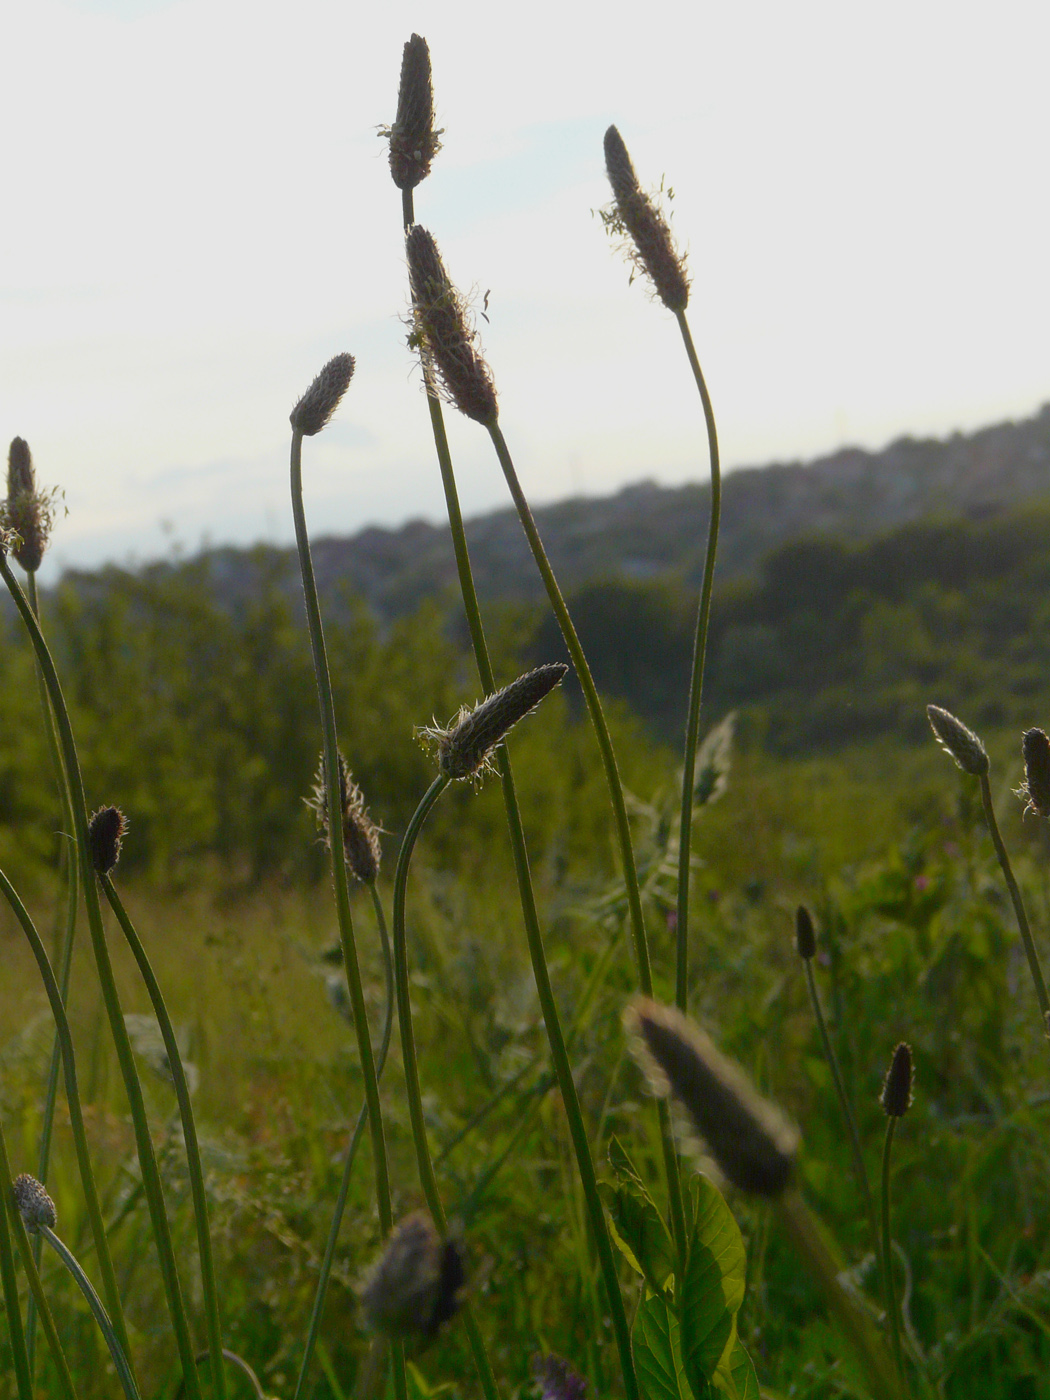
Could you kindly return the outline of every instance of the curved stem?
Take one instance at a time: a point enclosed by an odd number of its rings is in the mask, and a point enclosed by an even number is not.
[[[139,1393],[128,1363],[109,1318],[92,1285],[73,1254],[50,1228],[43,1226],[39,1232],[58,1255],[75,1280],[87,1302],[106,1341],[127,1400],[139,1400]]]
[[[130,1358],[130,1350],[120,1295],[92,1168],[77,1079],[73,1041],[63,998],[41,938],[27,910],[4,872],[0,869],[0,890],[8,902],[26,936],[38,966],[56,1026],[56,1037],[60,1045],[71,1131],[104,1291],[123,1352]]]
[[[894,1360],[902,1392],[906,1390],[904,1365],[900,1333],[900,1321],[893,1276],[893,1261],[890,1222],[890,1169],[892,1144],[897,1118],[891,1114],[887,1120],[887,1124],[882,1163],[882,1199],[881,1203],[882,1249],[885,1265],[886,1302]]]
[[[980,783],[983,808],[997,858],[1008,889],[1022,939],[1044,1024],[1044,1033],[1050,1036],[1050,1000],[1028,919],[1019,888],[1013,874],[1007,851],[1003,842],[995,815],[988,774],[980,774]]]
[[[516,472],[504,437],[497,423],[488,428],[522,526],[579,680],[599,747],[607,781],[621,856],[640,987],[645,996],[652,996],[652,975],[628,816],[611,737],[590,669]],[[684,1267],[686,1231],[679,1167],[666,1100],[660,1099],[658,1106],[664,1162],[667,1178],[672,1232],[678,1248],[680,1265]]]
[[[699,602],[691,672],[683,766],[677,898],[675,995],[678,1008],[684,1013],[687,1009],[688,973],[689,885],[696,754],[699,735],[699,724],[721,508],[721,479],[719,451],[714,413],[704,377],[695,350],[685,314],[682,310],[677,317],[688,358],[702,402],[708,439],[711,479],[711,506],[705,563]]]
[[[813,972],[811,959],[804,957],[803,962],[811,1002],[818,1027],[825,1056],[830,1069],[842,1112],[848,1128],[855,1176],[861,1193],[871,1232],[884,1303],[889,1308],[889,1296],[887,1280],[888,1261],[881,1245],[874,1204],[855,1119],[823,1014]]]
[[[367,1118],[367,1105],[362,1105],[345,1156],[342,1173],[321,1267],[293,1400],[300,1400],[313,1355],[323,1313],[334,1258],[348,1194],[354,1161]],[[381,1078],[385,1066],[392,1034],[393,1018],[394,984],[391,948],[383,908],[376,886],[373,881],[369,887],[380,933],[385,983],[385,1002],[382,1035],[376,1062],[377,1079]]]
[[[89,849],[85,795],[73,734],[58,675],[42,634],[4,553],[0,550],[0,570],[28,632],[42,672],[57,725],[63,759],[70,786],[72,812],[92,946],[107,1015],[131,1111],[137,1149],[153,1235],[178,1352],[190,1400],[202,1400],[194,1363],[194,1352],[166,1214],[161,1183],[140,1084],[109,957],[96,882]]]
[[[293,430],[291,446],[291,500],[322,725],[328,823],[337,917],[364,1085],[372,1145],[376,1195],[381,1229],[385,1235],[393,1228],[387,1159],[378,1086],[349,899],[348,878],[341,832],[343,823],[339,787],[338,747],[333,696],[303,503],[302,480],[302,433]]]
[[[226,1400],[227,1392],[225,1369],[222,1362],[222,1337],[204,1177],[189,1089],[175,1032],[159,985],[143,945],[109,876],[103,874],[101,881],[103,890],[129,945],[148,993],[162,1036],[180,1114],[196,1228],[201,1271],[201,1282],[206,1318],[214,1391],[217,1400]]]

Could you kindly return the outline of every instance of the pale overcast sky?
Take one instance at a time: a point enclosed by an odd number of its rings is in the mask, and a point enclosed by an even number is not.
[[[3,218],[0,225],[0,438],[27,437],[43,483],[64,486],[70,515],[57,526],[52,565],[149,558],[175,545],[291,539],[287,486],[288,410],[322,364],[340,350],[357,355],[357,376],[333,427],[306,446],[307,509],[316,534],[444,515],[425,405],[403,326],[406,298],[399,202],[375,128],[393,119],[402,45],[414,30],[429,39],[444,149],[417,194],[416,215],[435,234],[455,281],[490,297],[482,337],[500,395],[503,427],[535,503],[651,477],[670,484],[708,476],[702,421],[673,318],[634,285],[591,211],[607,202],[601,137],[616,121],[644,184],[674,186],[674,224],[694,276],[689,318],[715,403],[727,466],[808,458],[849,442],[876,447],[904,433],[939,434],[1033,412],[1050,394],[1050,197],[1048,183],[1050,8],[1041,0],[968,3],[745,0],[595,6],[543,0],[522,7],[463,0],[361,6],[350,0],[23,0],[0,17]],[[450,414],[450,434],[468,514],[506,503],[502,479],[483,430]]]

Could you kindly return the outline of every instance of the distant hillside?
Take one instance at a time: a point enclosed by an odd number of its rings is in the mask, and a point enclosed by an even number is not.
[[[737,470],[725,476],[718,564],[720,584],[755,575],[767,554],[797,539],[818,536],[860,542],[898,526],[933,517],[978,521],[1033,498],[1050,495],[1050,406],[1031,418],[941,440],[900,439],[878,453],[850,447],[817,461]],[[562,588],[568,593],[596,580],[666,581],[696,588],[703,564],[710,499],[707,481],[670,489],[645,481],[607,497],[578,497],[534,510],[538,524]],[[349,538],[321,537],[312,542],[319,587],[330,600],[356,594],[382,623],[408,615],[424,600],[456,588],[456,573],[448,528],[416,520],[398,529],[368,528]],[[516,515],[510,507],[467,521],[468,538],[478,591],[483,600],[537,600],[542,591]],[[251,599],[263,580],[283,575],[297,597],[299,590],[292,550],[258,546],[249,549],[219,548],[205,552],[211,571],[231,605]],[[148,565],[142,575],[166,573],[171,564]],[[93,574],[77,574],[79,585],[91,593]]]
[[[857,540],[933,515],[978,520],[1033,497],[1050,495],[1050,407],[1048,403],[1032,418],[942,440],[902,438],[878,453],[849,448],[808,464],[796,463],[738,470],[725,477],[718,575],[722,581],[754,573],[766,553],[794,539],[817,534]],[[566,590],[603,576],[644,580],[666,576],[696,582],[702,567],[710,497],[706,482],[668,489],[646,481],[608,497],[576,498],[535,510],[536,517],[555,570]],[[369,528],[350,538],[324,538],[314,541],[314,559],[322,589],[350,585],[383,619],[403,615],[427,595],[455,583],[455,569],[448,528],[415,520],[396,530]],[[516,515],[508,508],[468,521],[468,536],[479,593],[488,598],[536,598],[541,590]]]

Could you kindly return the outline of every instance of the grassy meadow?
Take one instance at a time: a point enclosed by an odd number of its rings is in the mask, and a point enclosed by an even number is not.
[[[10,602],[0,629],[0,944],[0,1174],[8,1210],[0,1210],[0,1397],[337,1400],[352,1396],[664,1400],[1038,1400],[1050,1371],[1050,1107],[1045,986],[1038,962],[1049,920],[1050,744],[1039,730],[1038,667],[1023,634],[1045,610],[1046,554],[1026,561],[1027,593],[989,566],[968,601],[971,527],[937,525],[939,573],[919,530],[863,547],[810,542],[779,552],[758,580],[714,589],[720,478],[714,413],[685,318],[689,283],[660,210],[642,191],[615,127],[604,142],[614,202],[604,219],[677,322],[698,390],[698,434],[706,427],[713,493],[705,567],[683,625],[684,579],[641,590],[613,580],[561,597],[499,426],[496,393],[459,296],[412,202],[439,149],[425,41],[406,43],[390,168],[402,198],[413,322],[459,566],[462,602],[441,597],[382,629],[351,596],[318,601],[301,490],[311,447],[352,381],[352,357],[331,359],[291,412],[291,492],[297,559],[259,554],[252,592],[232,607],[213,560],[73,577],[39,597],[34,583],[55,502],[36,486],[26,443],[13,442],[0,565]],[[489,432],[550,604],[486,610],[475,597],[442,415],[450,405]],[[633,640],[652,645],[647,666],[619,665]]]

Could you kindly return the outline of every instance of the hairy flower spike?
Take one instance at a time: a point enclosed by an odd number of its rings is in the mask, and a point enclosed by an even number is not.
[[[404,45],[396,118],[392,126],[380,131],[390,139],[389,155],[391,172],[395,185],[400,189],[413,189],[429,174],[432,160],[440,149],[440,131],[435,129],[431,62],[427,41],[416,33]]]
[[[929,704],[926,708],[928,718],[937,740],[964,772],[974,776],[987,774],[989,767],[988,755],[982,741],[956,717],[941,707]]]
[[[17,533],[20,542],[13,547],[14,556],[26,573],[34,573],[39,569],[48,544],[55,514],[55,491],[38,491],[36,484],[35,473],[29,446],[23,438],[15,437],[10,444],[8,465],[7,496],[3,512],[4,524],[8,529]]]
[[[796,933],[795,940],[797,953],[803,960],[808,961],[814,957],[816,952],[816,939],[814,926],[811,914],[805,906],[799,905],[796,914]]]
[[[340,803],[344,849],[347,865],[354,878],[365,884],[373,883],[379,874],[381,852],[378,829],[367,811],[361,789],[351,777],[344,756],[339,752],[338,758]],[[325,834],[326,844],[330,841],[324,759],[322,754],[312,794],[307,800]]]
[[[416,1213],[400,1221],[389,1236],[384,1250],[361,1286],[360,1301],[365,1321],[369,1328],[393,1339],[429,1341],[443,1323],[454,1315],[459,1305],[459,1295],[466,1281],[462,1253],[452,1240],[442,1240],[429,1215]]]
[[[92,866],[99,876],[107,874],[118,864],[123,839],[127,830],[127,819],[121,810],[113,805],[98,809],[90,818],[88,828],[88,843]]]
[[[13,1197],[27,1231],[33,1234],[43,1226],[53,1228],[58,1220],[54,1203],[41,1183],[31,1175],[22,1172],[14,1181],[12,1187]]]
[[[655,1093],[673,1092],[699,1136],[715,1168],[729,1183],[750,1194],[773,1198],[781,1195],[792,1178],[799,1136],[776,1107],[758,1095],[738,1066],[722,1055],[706,1034],[676,1009],[640,998],[625,1012],[625,1026],[635,1041],[635,1055],[648,1073]]]
[[[487,427],[495,426],[498,416],[497,396],[490,371],[478,349],[476,331],[469,323],[465,303],[448,277],[433,237],[426,229],[416,224],[408,232],[406,242],[414,326],[412,341],[420,350],[429,382],[437,380],[449,401],[465,415]]]
[[[617,128],[613,125],[605,132],[604,145],[607,173],[615,199],[615,212],[604,219],[608,227],[625,232],[633,245],[631,256],[636,265],[650,278],[660,299],[669,310],[676,313],[684,312],[688,303],[689,287],[684,258],[676,249],[667,221],[649,196],[642,191],[626,148]]]
[[[1044,731],[1035,727],[1023,733],[1022,748],[1025,767],[1025,782],[1016,794],[1026,800],[1025,813],[1031,811],[1044,818],[1050,818],[1050,739]]]
[[[330,421],[348,387],[355,368],[354,356],[344,352],[334,357],[326,364],[308,389],[296,404],[290,416],[290,421],[294,430],[304,436],[312,436],[322,431]]]
[[[470,709],[463,707],[454,721],[445,730],[437,727],[422,729],[423,736],[436,744],[440,771],[451,779],[477,778],[485,770],[490,768],[490,755],[514,725],[534,709],[560,682],[568,671],[566,664],[555,663],[537,667]]]
[[[893,1053],[890,1067],[886,1075],[880,1101],[887,1116],[897,1118],[903,1117],[911,1105],[913,1077],[912,1054],[910,1046],[902,1042],[897,1045]]]
[[[531,1364],[534,1378],[541,1391],[541,1400],[586,1400],[586,1383],[573,1369],[567,1361],[558,1355],[537,1353],[533,1356]]]

